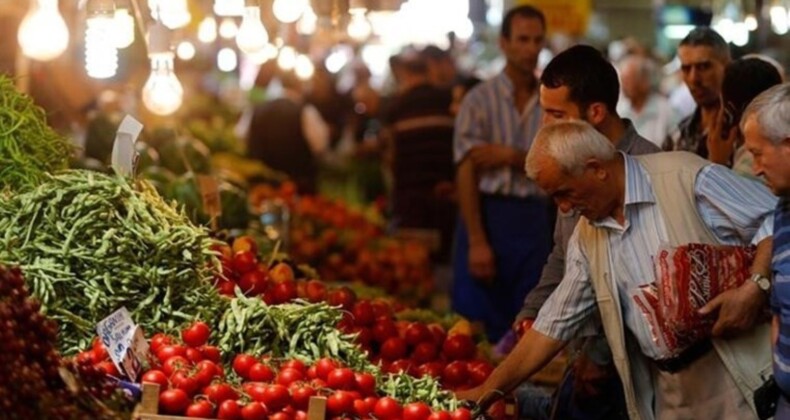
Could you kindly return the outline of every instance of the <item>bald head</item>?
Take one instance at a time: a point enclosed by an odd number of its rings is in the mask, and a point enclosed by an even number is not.
[[[633,102],[643,102],[649,95],[652,90],[656,77],[656,65],[652,59],[639,55],[629,55],[621,61],[619,66],[621,83],[623,93],[627,98]]]

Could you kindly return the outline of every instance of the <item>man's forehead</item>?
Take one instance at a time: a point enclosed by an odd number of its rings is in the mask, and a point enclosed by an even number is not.
[[[678,57],[680,60],[682,65],[688,65],[699,64],[712,61],[717,60],[717,57],[713,47],[702,45],[696,45],[694,46],[682,46],[678,48]]]

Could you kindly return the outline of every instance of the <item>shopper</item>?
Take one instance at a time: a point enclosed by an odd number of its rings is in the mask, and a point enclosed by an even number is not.
[[[538,81],[535,75],[538,57],[543,46],[546,29],[543,13],[530,6],[520,6],[508,11],[503,20],[499,43],[506,60],[505,70],[493,79],[480,84],[469,92],[463,102],[455,124],[454,150],[461,220],[456,235],[454,262],[453,308],[463,316],[484,324],[488,338],[495,342],[507,332],[526,295],[537,282],[540,270],[549,252],[551,240],[549,203],[535,183],[526,178],[521,167],[540,124],[541,112],[538,102]]]
[[[662,331],[651,330],[651,321],[632,296],[655,283],[653,258],[662,244],[676,246],[689,243],[743,245],[758,244],[752,272],[764,277],[769,269],[772,220],[769,216],[777,201],[764,186],[686,152],[661,153],[632,157],[616,151],[611,142],[587,123],[574,121],[551,124],[540,131],[526,161],[527,173],[552,197],[562,211],[578,210],[583,216],[569,242],[565,277],[539,313],[536,323],[481,387],[457,394],[461,398],[476,400],[485,396],[484,402],[514,388],[544,365],[576,335],[598,308],[625,394],[630,419],[714,418],[719,419],[753,419],[752,394],[770,362],[767,325],[758,321],[767,299],[757,282],[748,281],[741,287],[720,294],[699,311],[703,314],[719,313],[711,335],[743,333],[742,338],[702,340],[674,356],[660,338]]]
[[[740,127],[744,135],[746,149],[754,155],[754,174],[764,177],[767,185],[780,199],[774,214],[774,229],[772,271],[773,277],[770,303],[773,316],[771,342],[774,353],[774,375],[781,392],[775,419],[790,419],[790,402],[787,397],[790,393],[790,262],[790,164],[790,84],[786,83],[771,88],[758,96],[748,105],[741,120]]]
[[[655,62],[652,58],[640,55],[632,54],[624,58],[619,64],[622,89],[622,98],[618,105],[618,114],[632,121],[638,133],[660,147],[668,135],[678,127],[679,119],[669,102],[657,89],[657,71]]]
[[[620,89],[616,70],[599,51],[590,46],[577,45],[559,54],[548,64],[541,77],[540,100],[544,113],[543,123],[550,123],[566,120],[581,120],[590,123],[619,150],[627,154],[636,155],[659,152],[659,147],[642,137],[631,122],[620,118],[616,110]],[[621,386],[611,359],[611,353],[601,330],[591,330],[592,337],[575,344],[583,352],[573,363],[574,367],[565,376],[554,405],[554,418],[596,419],[612,419],[625,416],[624,403]],[[542,272],[539,284],[528,294],[514,326],[521,331],[536,318],[540,309],[559,284],[565,274],[565,255],[569,239],[580,217],[577,212],[560,212],[557,216],[554,232],[554,247]],[[600,395],[608,395],[605,400],[599,399]]]
[[[667,150],[678,150],[689,151],[707,159],[708,153],[706,141],[709,130],[715,122],[719,108],[721,87],[724,75],[724,70],[730,59],[730,51],[727,43],[716,31],[709,27],[698,27],[690,32],[679,44],[678,52],[683,80],[689,89],[697,107],[694,113],[680,122],[678,128],[665,140],[663,148]]]

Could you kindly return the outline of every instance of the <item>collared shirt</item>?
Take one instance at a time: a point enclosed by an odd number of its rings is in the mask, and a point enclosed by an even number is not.
[[[540,127],[542,111],[539,105],[537,91],[527,104],[521,113],[516,109],[513,84],[504,72],[494,78],[481,84],[471,90],[464,99],[455,123],[454,146],[454,159],[456,163],[461,162],[473,147],[494,143],[509,146],[527,153]],[[536,184],[527,178],[523,168],[502,167],[480,173],[479,190],[484,193],[524,197],[542,194]]]
[[[785,394],[790,394],[790,200],[786,198],[781,200],[776,209],[774,216],[775,224],[774,223],[775,232],[773,240],[773,256],[772,263],[773,285],[771,295],[771,307],[773,314],[779,317],[779,332],[777,341],[774,347],[774,375],[778,384]]]
[[[654,336],[646,320],[632,298],[643,287],[655,283],[653,259],[661,245],[669,242],[669,236],[647,172],[636,159],[623,154],[625,162],[624,226],[609,217],[592,224],[606,231],[609,243],[610,267],[621,301],[624,322],[637,339],[644,355],[656,359],[665,358],[670,354]],[[777,199],[761,184],[739,176],[723,166],[710,164],[701,170],[695,181],[696,206],[701,218],[722,244],[739,245],[759,242],[773,233],[773,218],[769,217]],[[565,341],[573,338],[596,308],[596,301],[590,278],[589,262],[580,247],[577,227],[571,238],[568,247],[565,277],[540,311],[533,328],[552,338]]]
[[[698,107],[693,114],[680,121],[678,128],[667,137],[662,147],[666,151],[686,151],[697,154],[699,156],[707,159],[708,154],[707,145],[707,130],[702,125],[702,118],[701,109]]]
[[[667,136],[671,134],[678,126],[680,120],[666,98],[660,94],[656,93],[651,93],[640,111],[634,109],[629,99],[624,97],[619,101],[617,107],[618,113],[621,117],[631,119],[638,133],[655,144],[656,146],[661,147]]]

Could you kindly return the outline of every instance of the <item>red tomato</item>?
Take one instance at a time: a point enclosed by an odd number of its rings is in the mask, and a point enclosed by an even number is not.
[[[318,377],[323,380],[327,380],[330,373],[335,369],[339,367],[338,363],[332,359],[328,358],[323,358],[318,360],[315,365]]]
[[[241,410],[241,415],[244,420],[266,420],[268,416],[268,411],[265,405],[259,402],[253,401],[244,406]]]
[[[326,285],[322,282],[318,280],[309,280],[305,288],[306,297],[309,302],[316,303],[324,301],[326,297]]]
[[[249,372],[250,368],[258,362],[256,358],[250,355],[244,354],[238,354],[234,359],[232,365],[233,370],[241,377],[245,379],[249,379]]]
[[[249,251],[257,255],[258,247],[256,241],[250,236],[241,236],[236,238],[233,242],[232,247],[232,252],[245,251]]]
[[[186,357],[186,348],[182,345],[174,344],[176,345],[171,344],[169,345],[164,345],[157,351],[156,355],[160,361],[164,362],[174,356]]]
[[[411,354],[411,358],[418,363],[426,363],[435,360],[438,353],[438,349],[436,345],[431,341],[424,341],[426,342],[419,343],[414,349]]]
[[[160,348],[166,345],[171,344],[172,340],[170,337],[162,333],[157,333],[151,338],[149,346],[152,353],[156,354]]]
[[[404,372],[412,376],[416,376],[418,372],[416,366],[410,360],[406,359],[401,359],[391,363],[387,370],[390,373],[396,374],[402,372]]]
[[[256,255],[252,252],[248,250],[243,250],[235,253],[233,257],[232,264],[233,269],[242,274],[249,272],[256,268],[258,263]]]
[[[446,338],[446,333],[444,328],[440,324],[435,323],[428,325],[429,331],[432,333],[433,341],[438,347],[442,346]]]
[[[230,297],[235,297],[235,290],[236,284],[232,281],[225,280],[221,280],[216,283],[216,287],[218,290],[219,294]]]
[[[146,383],[152,383],[160,385],[160,392],[168,388],[168,377],[163,371],[153,369],[146,372],[142,375],[141,382]]]
[[[376,391],[376,381],[375,376],[369,373],[355,373],[355,379],[356,389],[363,395],[367,396],[374,395]]]
[[[244,294],[250,296],[257,296],[261,294],[266,290],[267,284],[267,276],[265,272],[256,269],[243,274],[238,283],[238,285]]]
[[[218,366],[214,362],[207,360],[203,360],[196,365],[196,371],[194,375],[195,380],[197,381],[200,388],[203,388],[209,385],[214,378],[221,376],[221,372]]]
[[[391,320],[393,313],[391,305],[387,302],[381,299],[376,299],[371,302],[372,310],[376,319],[384,317]]]
[[[186,392],[189,396],[193,396],[199,388],[199,384],[197,380],[193,377],[189,376],[188,372],[184,370],[179,370],[172,375],[170,379],[171,380],[172,388],[176,389],[180,389]]]
[[[354,388],[355,382],[355,377],[354,373],[351,369],[347,368],[338,368],[331,371],[327,379],[327,384],[330,388],[338,390],[350,390]]]
[[[445,367],[442,378],[444,383],[451,387],[466,384],[469,375],[467,363],[462,361],[455,361],[450,363]]]
[[[247,374],[247,378],[252,381],[259,382],[268,382],[272,381],[275,377],[274,371],[268,365],[264,363],[257,362],[250,367]]]
[[[293,420],[293,415],[290,414],[282,411],[269,416],[269,420]]]
[[[105,360],[100,362],[95,366],[103,373],[110,376],[119,377],[120,373],[117,368],[113,362],[108,360]]]
[[[412,346],[416,346],[423,342],[431,341],[433,336],[428,328],[425,324],[418,322],[411,322],[407,327],[405,331],[405,339],[407,343]]]
[[[420,402],[415,402],[407,404],[403,408],[403,420],[425,420],[431,415],[432,411],[430,407],[426,403]]]
[[[190,404],[186,410],[185,415],[186,417],[199,418],[213,418],[214,406],[208,401],[204,400],[200,400],[191,404]]]
[[[221,363],[221,353],[218,347],[214,346],[206,345],[199,348],[199,349],[203,355],[204,360],[209,360],[215,363]]]
[[[186,349],[186,355],[185,357],[193,363],[196,364],[204,359],[202,352],[195,348],[190,347]]]
[[[180,415],[184,413],[189,404],[189,397],[185,391],[178,389],[167,389],[169,390],[162,391],[159,396],[159,411],[165,414],[169,414]]]
[[[355,415],[361,418],[368,418],[372,411],[373,407],[369,405],[366,401],[361,399],[358,399],[353,401],[353,411]]]
[[[435,361],[433,362],[425,363],[419,366],[418,371],[420,377],[427,375],[438,379],[442,377],[445,366],[442,362]]]
[[[97,338],[93,342],[92,347],[92,351],[91,349],[92,355],[93,363],[96,364],[109,359],[109,354],[106,348],[102,342]]]
[[[399,403],[394,399],[390,397],[384,397],[379,399],[375,405],[373,412],[376,418],[384,420],[391,419],[397,419],[401,417],[402,413],[402,409]]]
[[[238,395],[236,391],[229,385],[225,383],[215,383],[204,388],[203,393],[208,397],[210,401],[216,404],[220,404],[227,400],[234,400],[238,399]]]
[[[293,420],[307,420],[308,418],[306,411],[300,410],[295,411],[295,412],[293,416]]]
[[[294,408],[303,410],[307,410],[309,405],[309,401],[311,397],[316,395],[315,389],[311,387],[306,385],[296,384],[292,384],[290,388],[291,397]]]
[[[381,343],[385,342],[389,338],[398,336],[397,328],[394,323],[391,319],[387,319],[379,318],[376,322],[372,329],[373,338],[376,342]]]
[[[457,409],[451,413],[452,419],[453,420],[471,420],[472,418],[470,410],[465,408],[459,408]]]
[[[370,348],[371,343],[373,339],[373,335],[371,329],[366,327],[355,327],[351,333],[356,335],[354,341],[361,347],[366,350]]]
[[[327,300],[330,306],[340,306],[344,309],[348,311],[352,310],[354,304],[356,300],[356,295],[349,287],[342,286],[330,292]]]
[[[354,399],[350,394],[344,391],[336,391],[327,398],[326,404],[328,413],[331,415],[351,414],[354,409]]]
[[[282,365],[281,363],[280,370],[289,368],[297,370],[302,373],[304,374],[306,370],[306,365],[301,361],[297,359],[293,359],[285,362]]]
[[[268,387],[266,384],[249,382],[243,385],[243,389],[250,397],[254,401],[261,402],[265,402],[265,392]]]
[[[288,389],[281,385],[277,384],[275,385],[271,385],[266,388],[263,394],[263,402],[270,411],[278,411],[290,404],[290,395]]]
[[[189,368],[192,364],[189,360],[182,356],[172,356],[164,361],[162,366],[162,370],[168,377],[173,375],[177,370]]]
[[[318,375],[316,366],[311,366],[306,370],[305,374],[306,378],[310,380],[318,378]]]
[[[373,307],[369,300],[361,300],[356,302],[353,308],[352,312],[354,319],[355,324],[359,326],[369,326],[373,324],[375,320],[374,312],[373,311]]]
[[[436,411],[431,414],[428,418],[428,420],[453,420],[452,416],[449,412],[445,411]]]
[[[242,411],[237,401],[233,400],[226,400],[219,404],[217,414],[217,418],[223,420],[242,420]]]
[[[475,344],[471,337],[461,334],[455,334],[448,337],[445,341],[442,347],[442,352],[448,360],[466,360],[474,357],[476,350]]]
[[[380,352],[381,357],[387,360],[392,361],[404,358],[407,352],[407,346],[406,342],[402,339],[398,337],[390,337],[383,343],[381,347]]]
[[[79,353],[76,358],[76,360],[77,364],[82,365],[93,365],[94,363],[93,359],[94,355],[93,351],[89,350],[88,351],[84,351]]]
[[[296,283],[292,280],[288,280],[280,283],[275,284],[272,291],[277,302],[282,303],[289,302],[297,297]]]
[[[468,368],[471,386],[476,386],[482,384],[490,375],[493,371],[493,367],[488,362],[482,361],[474,361],[468,363]]]
[[[295,382],[302,381],[304,377],[301,371],[293,368],[284,368],[278,373],[277,378],[277,383],[284,386],[288,387]]]
[[[199,347],[206,344],[211,332],[210,327],[205,323],[201,321],[197,321],[181,332],[182,339],[189,347]]]

